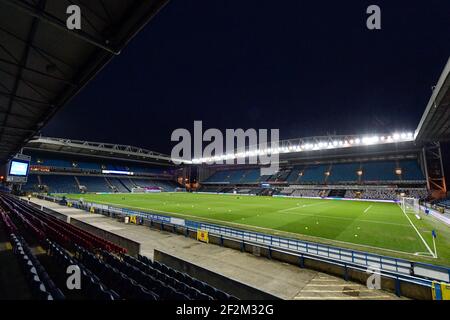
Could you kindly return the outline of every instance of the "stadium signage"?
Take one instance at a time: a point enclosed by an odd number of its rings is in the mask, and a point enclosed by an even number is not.
[[[113,170],[102,170],[102,173],[105,174],[111,174],[128,175],[134,175],[134,172],[127,171]]]
[[[274,151],[279,149],[279,129],[255,129],[251,128],[244,131],[243,129],[226,129],[224,134],[219,129],[211,128],[203,132],[203,126],[202,121],[194,121],[194,131],[192,136],[190,131],[183,128],[179,128],[173,131],[171,137],[171,141],[179,142],[172,148],[171,157],[172,161],[176,164],[186,163],[225,164],[256,164],[263,165],[261,172],[262,175],[270,175],[276,173],[279,168],[279,153]],[[203,148],[203,142],[209,143]],[[270,143],[269,140],[269,130],[270,132]]]

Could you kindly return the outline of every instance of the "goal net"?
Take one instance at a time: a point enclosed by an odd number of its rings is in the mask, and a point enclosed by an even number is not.
[[[404,213],[413,213],[418,214],[420,211],[419,199],[406,197],[401,197],[401,203],[400,201],[401,208]]]

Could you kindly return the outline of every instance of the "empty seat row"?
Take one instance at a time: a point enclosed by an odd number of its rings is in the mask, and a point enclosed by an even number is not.
[[[198,290],[204,294],[218,300],[236,300],[237,298],[222,291],[204,282],[192,277],[185,273],[180,272],[163,264],[156,261],[152,261],[146,257],[138,254],[138,260],[128,255],[123,255],[124,260],[139,267],[139,266],[144,267],[155,269],[169,276],[174,278],[190,287],[194,288]]]
[[[8,230],[8,233],[15,233],[17,230],[17,228],[10,218],[3,209],[0,208],[0,215],[2,219],[3,223],[4,223]]]
[[[120,296],[114,291],[107,288],[94,273],[88,269],[76,259],[70,256],[64,248],[53,242],[48,239],[46,241],[46,245],[49,256],[52,257],[53,261],[59,265],[63,270],[67,270],[69,266],[76,266],[79,268],[81,277],[80,281],[81,283],[80,294],[84,297],[94,300],[119,300]]]
[[[59,219],[10,196],[2,195],[0,198],[5,205],[23,219],[36,222],[29,226],[35,228],[39,225],[43,234],[40,236],[43,241],[47,236],[64,246],[76,243],[90,249],[95,249],[97,248],[120,253],[125,253],[127,250],[109,241],[81,229],[73,225]]]
[[[159,296],[146,288],[115,268],[104,262],[91,252],[79,246],[76,246],[76,256],[80,262],[99,277],[103,283],[104,283],[110,288],[117,292],[120,296],[126,299],[147,300],[158,300]]]
[[[199,290],[184,283],[171,276],[151,267],[139,268],[106,252],[103,252],[104,257],[109,263],[136,280],[158,293],[163,300],[212,300],[212,297],[203,293]]]
[[[24,273],[33,294],[37,299],[44,300],[61,300],[65,299],[64,294],[56,286],[38,260],[31,251],[23,238],[14,234],[10,235],[13,247],[13,251],[18,257]]]

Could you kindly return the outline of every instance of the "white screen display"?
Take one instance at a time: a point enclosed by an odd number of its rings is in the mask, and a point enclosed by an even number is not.
[[[22,176],[26,176],[27,174],[28,167],[28,163],[24,162],[12,161],[11,163],[10,170],[9,174],[12,175]]]

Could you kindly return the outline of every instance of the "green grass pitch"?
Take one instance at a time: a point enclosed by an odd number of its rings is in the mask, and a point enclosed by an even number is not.
[[[82,198],[86,201],[163,214],[193,220],[225,225],[238,228],[335,245],[348,248],[442,265],[450,266],[450,227],[422,213],[420,221],[414,214],[405,215],[397,204],[390,203],[291,198],[181,193],[150,193],[146,194],[71,194],[66,197],[74,199]],[[437,232],[436,244],[437,258],[431,257],[430,250],[435,253],[431,232],[434,228]]]

